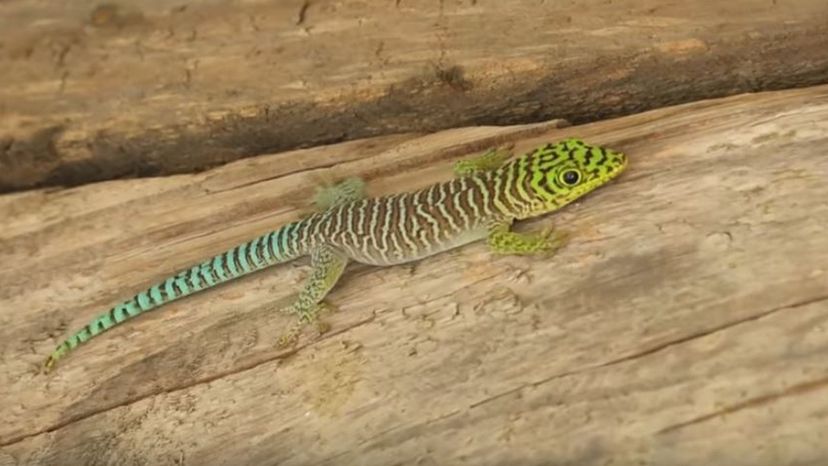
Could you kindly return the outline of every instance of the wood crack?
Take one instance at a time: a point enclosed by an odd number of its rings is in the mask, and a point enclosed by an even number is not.
[[[602,363],[575,370],[555,374],[544,379],[519,386],[497,394],[474,403],[470,405],[470,410],[530,387],[537,387],[554,380],[572,376],[642,358],[681,344],[719,332],[742,324],[759,320],[770,315],[781,311],[793,309],[815,303],[828,300],[828,295],[817,297],[770,309],[757,314],[733,321],[702,332],[698,332],[678,339],[672,340],[638,352]]]
[[[652,348],[596,365],[556,374],[539,381],[521,385],[470,404],[466,410],[454,410],[443,415],[420,422],[412,426],[398,425],[377,433],[360,443],[360,447],[370,444],[375,445],[383,442],[379,438],[390,433],[403,430],[410,430],[415,431],[419,428],[465,414],[472,410],[530,387],[537,387],[551,381],[616,365],[645,357],[675,346],[725,330],[743,324],[760,320],[765,317],[786,310],[794,309],[815,303],[828,300],[828,294],[804,300],[787,305],[775,307],[751,316],[733,321],[702,332],[698,332],[691,335],[658,345]],[[813,391],[828,386],[828,376],[817,380],[796,385],[780,392],[755,398],[732,406],[725,409],[662,429],[659,434],[668,432],[744,409],[760,406],[787,396],[793,396]],[[349,452],[342,452],[327,458],[319,464],[331,461]]]
[[[729,406],[705,415],[696,417],[686,421],[670,425],[656,432],[658,435],[670,433],[690,426],[706,422],[707,421],[743,410],[755,408],[767,405],[784,398],[802,395],[821,389],[828,387],[828,376],[818,379],[794,385],[781,391],[760,396]]]
[[[259,184],[271,181],[289,176],[296,175],[303,173],[312,173],[316,171],[331,168],[340,164],[335,161],[331,161],[331,162],[314,166],[312,167],[284,172],[271,176],[253,180],[228,187],[213,190],[208,187],[202,188],[205,193],[210,195],[215,194],[220,194],[239,189],[247,188]]]
[[[607,367],[637,359],[660,352],[671,347],[678,345],[722,331],[745,323],[756,321],[773,314],[781,311],[793,309],[826,300],[828,300],[828,295],[813,298],[797,302],[792,304],[780,306],[750,316],[725,323],[721,325],[680,338],[666,342],[638,352],[606,362],[596,367]]]

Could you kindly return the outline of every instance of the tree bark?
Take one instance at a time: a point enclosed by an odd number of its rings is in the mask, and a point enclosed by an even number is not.
[[[42,190],[0,196],[0,264],[0,404],[5,422],[0,425],[0,464],[562,464],[743,465],[823,464],[827,461],[828,315],[828,86],[705,101],[562,130],[554,124],[499,128],[464,128],[423,136],[395,135],[246,159],[198,174],[108,182],[65,190]],[[43,359],[57,343],[105,309],[167,275],[298,217],[315,184],[352,175],[368,178],[372,196],[416,188],[451,176],[450,161],[513,141],[518,151],[571,134],[627,152],[632,164],[622,177],[555,215],[518,225],[519,230],[537,230],[553,224],[571,235],[569,243],[551,259],[495,257],[479,243],[405,267],[350,267],[329,299],[340,311],[326,317],[332,329],[320,338],[306,334],[295,349],[279,349],[275,342],[293,320],[275,311],[297,291],[305,267],[281,266],[182,300],[112,330],[71,354],[50,376],[36,374]]]

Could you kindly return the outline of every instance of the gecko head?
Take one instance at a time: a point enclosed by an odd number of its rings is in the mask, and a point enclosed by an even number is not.
[[[603,185],[623,172],[627,165],[627,159],[625,154],[606,148],[588,144],[579,139],[572,138],[543,146],[528,154],[527,166],[531,174],[528,178],[529,188],[536,199],[528,217],[556,210]]]

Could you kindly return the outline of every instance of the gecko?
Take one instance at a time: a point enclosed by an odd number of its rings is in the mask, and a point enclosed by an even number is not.
[[[542,145],[516,158],[509,149],[492,149],[474,158],[455,162],[453,179],[413,191],[373,198],[365,195],[363,183],[358,179],[347,179],[338,185],[319,190],[316,199],[317,210],[301,219],[286,224],[173,275],[109,309],[59,344],[42,365],[45,372],[52,370],[56,362],[80,345],[127,320],[176,300],[274,265],[310,255],[311,272],[292,303],[282,310],[298,317],[294,330],[288,332],[288,339],[295,337],[295,328],[318,322],[318,314],[328,305],[325,299],[351,261],[378,266],[389,266],[416,261],[484,238],[493,253],[518,255],[551,254],[565,243],[566,234],[550,228],[536,233],[512,232],[513,222],[553,212],[612,180],[627,168],[627,158],[624,153],[569,137],[558,142]]]

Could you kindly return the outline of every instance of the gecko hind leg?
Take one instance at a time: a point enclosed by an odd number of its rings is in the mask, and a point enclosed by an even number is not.
[[[365,181],[358,177],[349,177],[335,184],[321,186],[317,188],[313,200],[313,204],[316,209],[323,211],[336,206],[366,198],[365,187]]]
[[[279,346],[285,346],[296,342],[304,327],[313,323],[322,334],[327,330],[327,325],[319,320],[319,312],[335,310],[333,306],[324,302],[324,298],[335,285],[342,274],[348,262],[348,258],[344,253],[329,245],[323,245],[314,249],[311,253],[311,273],[295,301],[285,311],[298,317],[298,322],[279,339]]]
[[[456,176],[467,176],[478,173],[495,170],[499,168],[507,162],[513,156],[511,148],[498,149],[494,148],[474,158],[459,161],[454,164],[453,169]]]

